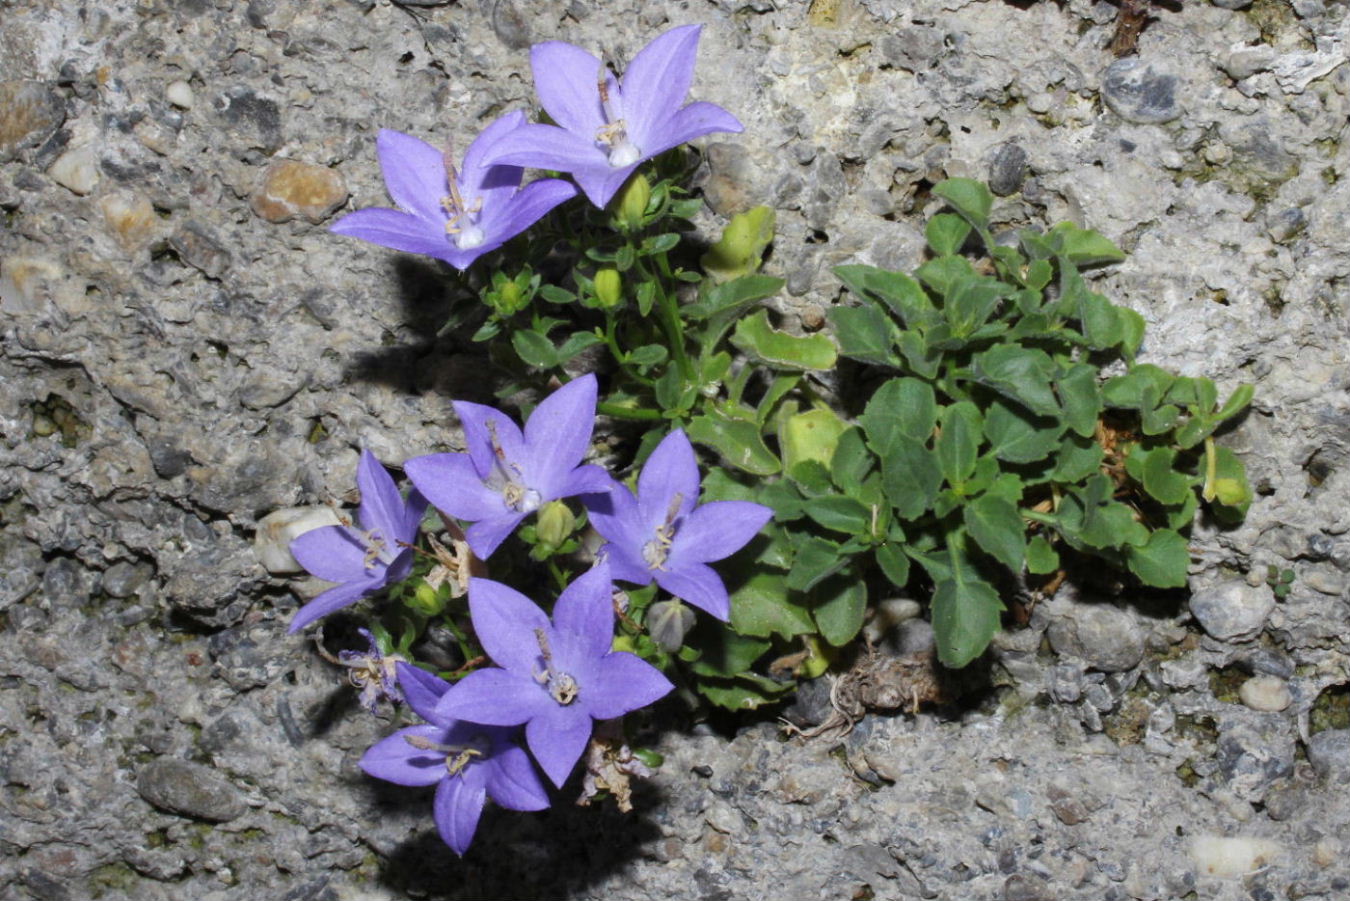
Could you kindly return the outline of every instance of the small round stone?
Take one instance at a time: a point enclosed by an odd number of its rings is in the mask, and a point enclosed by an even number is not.
[[[1243,683],[1239,689],[1239,697],[1245,705],[1254,710],[1269,712],[1278,712],[1288,707],[1292,700],[1292,696],[1285,680],[1273,675],[1257,675]]]
[[[1244,581],[1230,581],[1197,590],[1189,600],[1190,610],[1206,633],[1219,640],[1247,640],[1259,634],[1275,605],[1274,595],[1268,585],[1251,586]]]
[[[257,215],[269,222],[280,223],[296,218],[303,218],[316,225],[331,214],[346,201],[348,194],[345,182],[339,173],[326,167],[294,160],[280,159],[270,163],[251,199],[251,207]]]
[[[1020,145],[1014,142],[1008,142],[999,146],[990,159],[989,170],[989,188],[996,196],[1008,196],[1019,190],[1027,175],[1028,155]]]
[[[192,89],[186,81],[180,79],[172,82],[166,87],[166,98],[173,106],[183,109],[190,109],[194,102],[194,94]]]
[[[1154,64],[1135,57],[1128,57],[1116,61],[1107,68],[1102,81],[1102,96],[1108,107],[1126,121],[1141,124],[1161,124],[1177,118],[1182,114],[1176,98],[1179,81],[1177,77],[1155,68]]]
[[[100,179],[95,151],[93,147],[86,145],[66,151],[49,168],[48,173],[54,181],[76,194],[81,196],[89,194],[98,183]]]

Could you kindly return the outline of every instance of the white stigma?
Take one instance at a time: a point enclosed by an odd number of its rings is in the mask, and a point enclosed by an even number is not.
[[[484,231],[478,225],[472,225],[460,230],[454,237],[454,241],[457,247],[462,250],[470,250],[481,246],[485,241],[486,237]]]

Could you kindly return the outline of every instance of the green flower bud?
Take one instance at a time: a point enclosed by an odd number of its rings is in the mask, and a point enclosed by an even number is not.
[[[511,315],[518,311],[523,306],[523,293],[517,283],[513,281],[507,281],[501,288],[499,292],[499,311],[506,315]]]
[[[418,613],[428,617],[439,615],[445,609],[446,601],[441,592],[424,581],[419,581],[415,588],[412,596],[405,599],[406,606]]]
[[[598,271],[594,278],[594,285],[595,293],[601,307],[605,309],[611,309],[619,305],[622,298],[622,291],[621,276],[615,268],[603,268]]]
[[[644,175],[637,173],[629,180],[619,193],[615,210],[617,223],[622,230],[630,232],[639,229],[642,225],[651,196],[650,184]]]
[[[536,528],[539,542],[549,548],[558,548],[571,535],[576,523],[575,516],[564,502],[554,500],[541,507],[538,513]]]

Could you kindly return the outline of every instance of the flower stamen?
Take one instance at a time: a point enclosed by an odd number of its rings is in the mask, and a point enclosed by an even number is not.
[[[678,525],[677,521],[683,500],[682,493],[676,493],[670,501],[664,523],[656,528],[654,538],[645,544],[642,550],[643,558],[650,568],[664,571],[664,564],[668,557]]]
[[[505,452],[501,445],[494,420],[489,419],[486,423],[492,450],[494,455],[493,468],[486,481],[488,485],[501,493],[505,505],[516,512],[531,513],[540,506],[541,499],[538,492],[523,486],[524,474],[520,466],[507,460]]]
[[[605,122],[597,131],[595,137],[596,144],[607,152],[609,165],[614,168],[622,168],[636,163],[642,156],[640,149],[629,139],[622,109],[621,97],[611,96],[609,82],[610,74],[606,65],[602,62],[598,75],[598,90]]]
[[[485,240],[485,233],[477,224],[478,215],[482,209],[482,198],[478,197],[466,204],[460,192],[457,172],[448,148],[444,154],[444,159],[449,195],[441,198],[440,204],[448,218],[444,228],[447,236],[452,238],[459,249],[471,249],[482,245]]]
[[[434,742],[424,736],[413,734],[403,736],[405,741],[411,746],[419,750],[430,751],[445,755],[446,768],[451,776],[460,775],[475,758],[485,757],[485,749],[472,745],[449,745]]]
[[[534,679],[542,686],[546,686],[551,697],[559,704],[565,706],[575,701],[579,693],[579,687],[574,677],[569,674],[556,671],[546,634],[542,628],[535,628],[535,633],[545,665],[544,671],[533,672]]]

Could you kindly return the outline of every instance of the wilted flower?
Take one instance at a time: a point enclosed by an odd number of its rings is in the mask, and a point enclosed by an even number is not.
[[[294,633],[313,621],[351,604],[389,584],[404,579],[411,569],[413,552],[411,547],[427,505],[425,498],[414,489],[405,501],[390,475],[370,451],[363,451],[358,465],[357,483],[361,496],[356,525],[324,526],[302,534],[291,542],[290,549],[296,560],[312,575],[339,584],[315,597],[298,611],[288,630]]]
[[[595,376],[588,374],[559,388],[536,407],[522,430],[505,414],[493,408],[461,401],[454,404],[463,427],[467,453],[437,453],[408,460],[404,469],[415,485],[442,514],[473,523],[466,531],[467,542],[476,556],[485,560],[527,515],[551,500],[607,489],[609,478],[597,465],[579,465],[589,447],[594,422],[597,391]]]
[[[400,209],[368,208],[346,215],[330,228],[335,233],[357,237],[396,250],[430,255],[463,271],[477,258],[523,231],[558,204],[575,195],[575,186],[558,179],[535,180],[521,190],[522,167],[492,164],[484,155],[494,142],[525,123],[524,112],[514,112],[494,121],[468,146],[461,171],[457,172],[449,155],[417,138],[391,130],[380,130],[376,146],[388,192]]]
[[[362,651],[343,649],[334,657],[323,647],[321,632],[316,639],[320,655],[330,662],[347,668],[349,683],[360,691],[360,702],[370,713],[375,713],[381,698],[400,704],[404,699],[397,677],[397,664],[404,662],[404,658],[396,654],[384,655],[373,633],[361,627],[357,632],[367,640],[368,650]]]
[[[661,588],[725,621],[730,613],[729,596],[722,580],[707,563],[723,559],[747,544],[773,515],[770,507],[746,501],[714,501],[696,507],[700,489],[700,476],[693,448],[682,430],[675,430],[656,447],[639,474],[637,497],[626,487],[611,480],[611,490],[605,495],[589,495],[583,499],[594,528],[608,542],[599,553],[608,560],[614,579],[645,586],[655,580]]]
[[[526,739],[531,752],[552,781],[561,786],[585,749],[595,721],[612,719],[649,704],[667,694],[674,687],[659,671],[631,653],[611,651],[614,615],[609,568],[603,563],[576,579],[557,599],[552,621],[534,602],[507,586],[481,578],[471,581],[469,603],[475,634],[497,667],[475,670],[442,697],[437,707],[439,715],[501,726],[526,724]]]
[[[514,740],[518,730],[458,721],[439,712],[437,703],[451,687],[448,683],[403,662],[397,669],[410,707],[429,724],[403,728],[369,748],[360,761],[362,769],[371,776],[405,786],[437,786],[432,813],[443,841],[460,856],[470,845],[487,796],[503,807],[516,810],[540,810],[549,806],[547,791],[523,748]]]
[[[488,153],[494,162],[570,172],[594,205],[604,207],[642,161],[710,132],[742,132],[743,125],[723,108],[703,101],[681,106],[691,86],[701,25],[676,27],[657,37],[633,58],[620,82],[600,59],[578,46],[558,41],[537,44],[530,51],[536,89],[542,106],[557,125],[526,124],[502,138]]]

